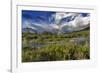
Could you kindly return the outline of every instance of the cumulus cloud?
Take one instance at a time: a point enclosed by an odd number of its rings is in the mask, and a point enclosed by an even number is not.
[[[89,27],[90,21],[90,16],[88,13],[86,17],[86,15],[84,16],[83,17],[82,13],[67,12],[55,12],[57,13],[53,13],[48,19],[50,19],[48,21],[52,23],[47,23],[44,19],[44,21],[39,20],[42,22],[40,23],[36,22],[32,22],[32,20],[30,21],[31,20],[26,21],[28,20],[24,21],[24,24],[26,24],[28,28],[31,28],[38,31],[38,29],[44,30],[47,31],[52,31],[53,33],[53,29],[63,31],[63,29],[67,31],[67,30],[70,31],[68,30],[73,31],[80,30],[86,28],[88,25]]]
[[[74,30],[76,31],[76,30],[80,30],[86,28],[87,26],[89,26],[89,23],[90,23],[90,16],[86,16],[86,17],[84,17],[81,15],[81,13],[61,13],[61,14],[57,13],[57,16],[60,18],[58,20],[56,19],[59,26],[59,29],[63,29],[63,28],[66,28],[66,30],[69,30],[69,29],[74,31]],[[65,20],[63,23],[60,23],[63,18],[66,18],[67,19],[67,17],[71,17],[69,22],[68,22]],[[74,20],[71,20],[74,17],[75,17]],[[58,23],[59,20],[59,23]],[[60,24],[59,23],[60,23]]]

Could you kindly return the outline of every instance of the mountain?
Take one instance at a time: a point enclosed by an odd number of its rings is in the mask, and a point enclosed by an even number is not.
[[[37,31],[33,29],[29,28],[22,28],[22,32],[26,32],[37,33]]]

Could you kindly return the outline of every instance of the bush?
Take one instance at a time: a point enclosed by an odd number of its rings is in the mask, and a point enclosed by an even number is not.
[[[88,38],[89,41],[89,30],[85,30],[85,31],[74,32],[67,34],[60,35],[54,34],[45,33],[41,34],[28,34],[30,33],[24,34],[24,32],[22,38],[23,38],[22,42],[23,40],[22,53],[22,62],[32,62],[47,61],[53,61],[68,60],[75,60],[90,59],[90,49],[89,45],[90,45],[88,41],[86,39],[82,44],[80,43],[81,44],[76,44],[72,42],[68,42],[71,40],[73,39],[71,38],[76,38],[81,37]],[[35,43],[41,44],[39,43],[44,44],[48,44],[44,46],[39,48],[37,47],[35,47],[30,44]]]
[[[65,45],[61,45],[55,44],[49,45],[39,49],[35,50],[31,50],[23,51],[23,59],[24,57],[23,61],[25,62],[36,61],[50,61],[65,60],[78,60],[85,59],[89,59],[89,47],[85,45],[75,45],[70,43],[70,44]]]

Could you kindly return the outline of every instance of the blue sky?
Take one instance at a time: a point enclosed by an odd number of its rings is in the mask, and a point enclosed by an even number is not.
[[[44,11],[35,11],[23,10],[22,13],[22,20],[23,22],[27,20],[32,20],[33,23],[36,23],[41,24],[41,22],[45,22],[46,24],[50,24],[54,23],[54,18],[53,18],[50,20],[49,18],[53,16],[51,15],[56,13],[57,12]],[[24,23],[23,25],[25,25]]]
[[[43,25],[45,24],[50,25],[51,24],[55,24],[55,19],[53,15],[54,15],[58,12],[48,11],[38,11],[26,10],[22,10],[22,26],[25,27],[26,26],[25,21],[30,21],[30,23],[35,23]],[[75,16],[72,20],[71,17],[68,17],[62,20],[65,22],[65,21],[68,22],[74,20]],[[87,13],[78,13],[80,14],[84,17],[85,17],[89,14]]]

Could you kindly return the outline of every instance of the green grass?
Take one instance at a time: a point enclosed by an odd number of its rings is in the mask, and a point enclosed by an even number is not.
[[[22,45],[23,43],[22,48],[22,62],[32,62],[47,61],[56,61],[71,60],[78,60],[89,59],[90,57],[90,51],[89,42],[88,43],[86,39],[83,43],[77,44],[69,41],[72,40],[74,38],[76,38],[83,37],[88,39],[89,40],[89,29],[86,30],[81,31],[77,32],[74,32],[66,34],[59,35],[55,34],[48,33],[38,34],[31,33],[27,32],[28,33],[22,33],[22,43],[23,41]],[[48,42],[49,44],[42,47],[38,47],[40,48],[30,45],[32,43],[47,44]],[[50,44],[49,42],[50,42],[51,42]]]

